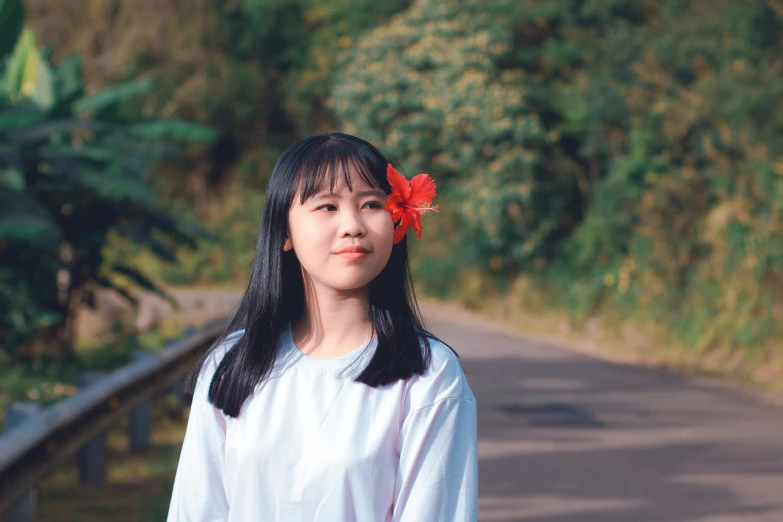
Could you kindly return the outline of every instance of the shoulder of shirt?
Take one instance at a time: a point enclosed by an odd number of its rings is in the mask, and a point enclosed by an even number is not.
[[[407,383],[408,402],[411,412],[447,399],[460,399],[475,402],[475,397],[468,383],[458,357],[450,347],[443,343],[428,336],[430,351],[430,364],[423,374],[410,378]]]
[[[211,381],[212,377],[217,369],[218,366],[227,352],[231,349],[242,336],[246,330],[242,329],[228,334],[212,351],[205,361],[201,369],[199,380],[207,378]]]

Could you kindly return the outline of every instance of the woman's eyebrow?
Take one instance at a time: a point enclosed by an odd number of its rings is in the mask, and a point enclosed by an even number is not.
[[[387,194],[381,190],[369,190],[356,193],[356,197],[377,196],[383,198],[387,198]],[[313,197],[313,200],[318,200],[322,199],[331,198],[341,199],[341,196],[337,194],[329,192],[325,192],[317,195]]]

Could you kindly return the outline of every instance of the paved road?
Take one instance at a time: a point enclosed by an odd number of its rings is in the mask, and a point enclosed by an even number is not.
[[[783,522],[783,408],[764,405],[729,390],[690,383],[685,379],[655,371],[593,360],[584,356],[535,343],[442,314],[429,314],[424,308],[433,332],[457,350],[479,405],[479,446],[480,522]]]

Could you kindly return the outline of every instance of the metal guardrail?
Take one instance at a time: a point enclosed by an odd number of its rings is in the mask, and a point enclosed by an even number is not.
[[[160,353],[152,353],[113,372],[78,393],[47,408],[0,437],[0,514],[5,513],[27,494],[44,476],[77,452],[89,442],[117,423],[121,417],[130,413],[141,404],[164,392],[184,376],[207,348],[222,334],[226,319],[213,322],[191,334],[174,342]]]

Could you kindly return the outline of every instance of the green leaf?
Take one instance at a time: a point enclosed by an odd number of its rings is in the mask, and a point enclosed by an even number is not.
[[[14,192],[24,192],[24,190],[26,185],[23,173],[17,168],[10,167],[0,170],[0,186],[5,187]]]
[[[111,129],[110,125],[104,123],[89,120],[69,119],[44,119],[44,120],[6,131],[7,136],[14,141],[27,145],[31,145],[50,141],[52,135],[65,132],[71,132],[77,130],[89,130],[95,132],[101,132]],[[64,149],[77,150],[69,146],[60,146]]]
[[[170,302],[173,306],[177,306],[176,300],[171,296],[165,292],[157,285],[146,276],[137,270],[129,266],[121,264],[113,264],[112,269],[116,272],[131,279],[135,283],[141,287],[154,293],[164,299]]]
[[[172,263],[177,263],[177,256],[171,248],[138,228],[122,222],[115,227],[115,231],[119,234],[126,237],[135,242],[148,248],[160,258]]]
[[[55,69],[56,88],[56,92],[58,103],[65,102],[69,103],[78,98],[84,95],[84,88],[82,78],[82,60],[80,56],[76,55],[70,55],[60,60]]]
[[[76,149],[67,146],[53,145],[38,148],[40,158],[50,162],[65,172],[75,169],[99,170],[119,167],[125,171],[121,175],[129,179],[140,180],[142,175],[146,172],[148,164],[143,152],[134,147],[124,149],[117,147],[107,147],[98,144],[94,145],[84,146]]]
[[[83,114],[87,112],[94,112],[99,111],[117,103],[143,95],[151,91],[156,80],[152,79],[145,80],[128,83],[104,89],[100,91],[86,96],[74,102],[72,109],[74,114]]]
[[[182,120],[174,119],[167,119],[165,120],[151,120],[139,123],[129,125],[127,129],[133,136],[145,139],[169,139],[185,141],[213,141],[216,137],[216,132],[212,128]]]
[[[37,328],[42,328],[54,325],[62,322],[62,315],[54,312],[41,312],[34,317],[34,323]]]
[[[21,0],[0,0],[0,61],[2,61],[13,49],[22,31],[24,18],[24,9]]]
[[[179,218],[176,222],[176,226],[181,230],[196,237],[197,238],[212,241],[219,241],[221,237],[197,222],[184,218]]]
[[[65,158],[80,158],[92,160],[98,162],[112,162],[118,159],[118,153],[117,149],[90,145],[81,147],[77,149],[66,145],[47,145],[39,148],[40,158],[55,161]]]
[[[19,98],[25,86],[36,80],[33,75],[32,79],[29,74],[34,74],[38,71],[36,67],[31,67],[28,73],[27,68],[28,60],[35,60],[39,57],[36,45],[36,40],[34,31],[30,28],[24,28],[14,47],[6,68],[4,76],[2,78],[2,92],[8,98],[12,100]]]
[[[51,233],[56,232],[51,222],[41,217],[29,215],[11,215],[0,217],[0,238],[12,240],[27,240],[34,239],[38,236]]]
[[[193,248],[197,246],[196,238],[204,239],[217,240],[218,236],[212,233],[197,223],[183,218],[178,218],[159,210],[150,213],[147,217],[154,227],[173,237],[178,241],[187,245]]]
[[[50,109],[55,103],[54,84],[54,76],[50,67],[37,45],[36,31],[29,27],[24,27],[21,36],[18,40],[8,63],[8,67],[3,78],[4,82],[3,91],[7,98],[14,100],[28,98],[44,109]]]
[[[24,89],[21,94],[28,96],[44,109],[51,109],[55,103],[55,77],[48,63],[39,57],[33,58],[36,69],[35,75],[29,79],[30,85],[23,85]],[[25,78],[25,83],[29,80]]]
[[[138,299],[131,294],[129,290],[114,283],[110,280],[105,277],[101,276],[95,276],[94,281],[99,285],[105,288],[111,289],[123,297],[133,305],[136,307],[139,305]]]
[[[142,180],[122,175],[120,168],[114,167],[102,171],[94,169],[75,169],[65,172],[70,182],[78,185],[96,195],[101,199],[116,202],[128,202],[146,208],[154,208],[156,200],[154,192],[151,187]]]
[[[0,134],[13,129],[18,129],[42,122],[47,119],[47,113],[38,107],[17,105],[0,110]]]
[[[18,150],[14,147],[1,143],[0,144],[0,162],[13,165],[18,163],[19,159],[19,155]]]

